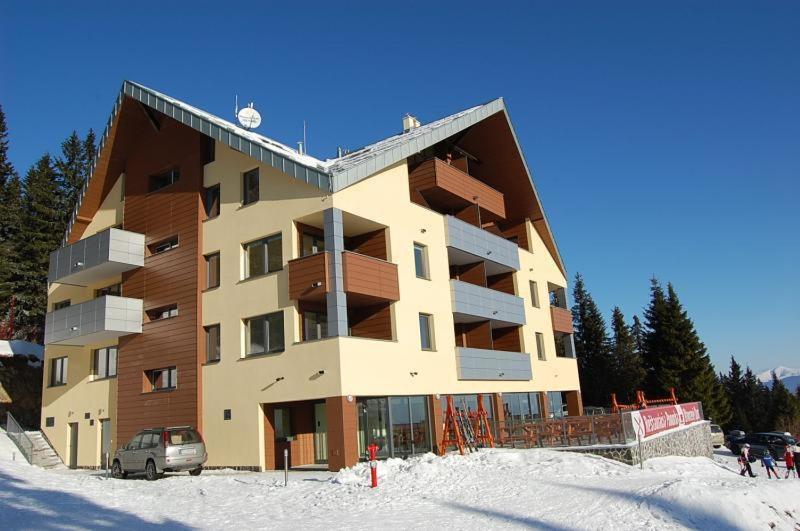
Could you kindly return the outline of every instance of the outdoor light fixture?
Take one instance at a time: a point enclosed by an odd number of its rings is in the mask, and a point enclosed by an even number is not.
[[[498,311],[496,310],[491,314],[495,315],[498,314]]]
[[[323,375],[325,374],[325,370],[323,369],[324,370],[319,370],[318,373],[319,375]]]
[[[313,283],[312,283],[311,287],[314,288],[318,288],[322,286],[322,282],[321,281],[317,281]]]
[[[503,377],[505,374],[506,373],[503,372],[499,373],[499,377]]]
[[[282,377],[277,377],[275,381],[275,382],[279,382],[285,379],[284,378],[284,377],[280,376]]]
[[[409,374],[413,377],[417,376],[419,372],[414,371],[410,372],[411,373]]]
[[[419,230],[421,231],[420,232],[424,234],[425,233],[428,231],[424,228],[423,228]]]
[[[84,265],[85,264],[81,261],[78,261],[74,263],[74,267],[80,267]]]
[[[348,395],[347,397],[347,401],[349,402],[353,402],[354,398],[352,395]]]
[[[72,326],[71,329],[71,331],[76,331],[80,328],[77,326]]]

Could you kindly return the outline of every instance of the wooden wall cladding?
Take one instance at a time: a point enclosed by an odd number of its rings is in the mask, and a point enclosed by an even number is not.
[[[495,275],[487,276],[486,287],[509,294],[516,295],[515,290],[513,276],[513,272],[504,273]]]
[[[328,432],[327,437],[329,470],[337,471],[345,467],[355,465],[359,461],[358,444],[358,413],[355,399],[350,400],[346,397],[330,397],[326,399],[326,411],[328,419]]]
[[[146,258],[144,267],[123,274],[122,290],[126,297],[143,299],[145,310],[177,303],[179,315],[171,318],[145,323],[141,334],[122,337],[119,342],[118,376],[117,446],[123,445],[141,429],[154,426],[191,425],[201,430],[201,410],[200,365],[202,361],[200,287],[202,272],[201,237],[203,164],[206,142],[201,134],[161,114],[158,131],[149,124],[124,137],[132,144],[119,151],[126,153],[124,170],[126,174],[124,221],[127,230],[145,234],[147,244],[178,236],[178,247]],[[143,392],[143,375],[146,370],[177,366],[177,388],[171,391]],[[181,176],[176,183],[155,192],[149,193],[149,176],[173,168],[178,168]]]
[[[451,278],[483,287],[487,287],[487,280],[485,266],[485,262],[481,261],[476,263],[450,266],[450,272]]]
[[[386,229],[380,229],[375,231],[356,236],[345,238],[345,246],[346,250],[355,252],[364,255],[369,256],[383,260],[387,260],[387,254]]]
[[[507,327],[503,328],[497,328],[492,330],[492,335],[493,349],[496,350],[514,352],[521,352],[520,331],[520,327]]]
[[[489,321],[483,321],[475,323],[455,323],[455,329],[457,346],[472,348],[485,349],[491,350],[493,348],[492,341],[492,333]]]
[[[571,311],[560,307],[550,306],[553,331],[571,334],[573,333],[573,321]]]
[[[330,272],[330,252],[322,252],[289,261],[287,266],[288,274],[289,298],[295,300],[321,300],[330,290],[329,276]],[[320,286],[314,287],[319,282]]]
[[[342,255],[342,259],[344,274],[344,291],[349,294],[361,295],[374,298],[394,301],[399,300],[399,284],[396,264],[348,251],[344,251]]]
[[[510,240],[515,241],[520,248],[530,251],[531,249],[527,230],[526,221],[523,220],[518,222],[510,224],[503,224],[503,228],[501,230],[503,237]]]
[[[352,336],[376,339],[393,340],[391,316],[391,306],[389,302],[381,304],[361,307],[354,307],[350,306],[348,309],[348,322]]]

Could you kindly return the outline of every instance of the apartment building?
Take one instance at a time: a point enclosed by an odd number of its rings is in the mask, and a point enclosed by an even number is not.
[[[407,116],[401,133],[333,159],[320,160],[128,80],[117,98],[93,171],[66,233],[64,246],[51,254],[42,416],[42,429],[66,464],[82,467],[102,466],[104,454],[126,443],[145,426],[196,425],[206,441],[210,465],[262,470],[283,466],[283,450],[289,449],[291,466],[325,464],[333,471],[358,462],[371,442],[378,444],[380,456],[404,456],[438,449],[442,428],[442,403],[447,395],[457,395],[457,403],[474,410],[480,393],[491,418],[575,415],[582,410],[564,268],[502,98],[424,125]]]

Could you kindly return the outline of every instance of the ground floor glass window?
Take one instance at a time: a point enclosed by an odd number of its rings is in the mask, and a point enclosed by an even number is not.
[[[366,455],[367,447],[374,442],[379,448],[378,457],[401,457],[428,452],[432,450],[429,414],[426,396],[403,397],[392,397],[366,398],[358,400],[359,430],[359,451],[362,456]]]

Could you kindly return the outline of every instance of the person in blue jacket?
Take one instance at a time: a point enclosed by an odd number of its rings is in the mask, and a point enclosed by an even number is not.
[[[775,468],[776,464],[774,459],[768,450],[765,450],[761,460],[762,463],[762,467],[765,467],[767,472],[768,478],[771,478],[771,474],[774,474],[776,479],[780,479]]]

